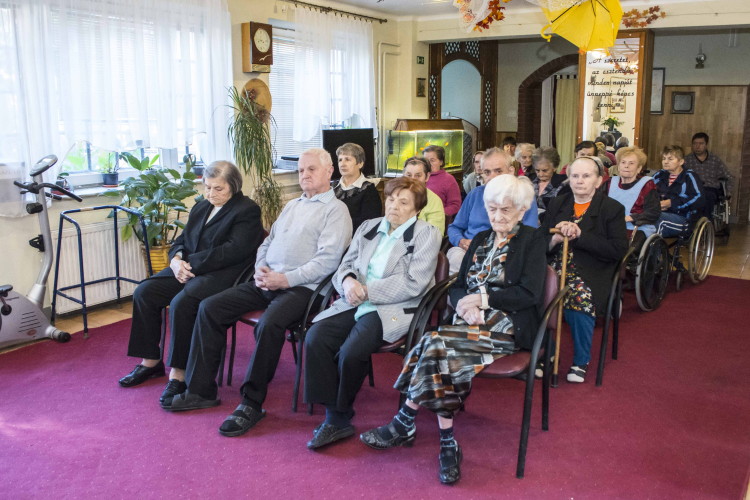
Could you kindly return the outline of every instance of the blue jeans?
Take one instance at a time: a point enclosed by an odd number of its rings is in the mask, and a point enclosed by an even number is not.
[[[684,231],[687,229],[687,218],[675,213],[663,212],[656,224],[658,233],[663,237],[677,237]]]
[[[580,366],[587,365],[591,359],[591,348],[595,322],[595,318],[588,314],[570,310],[564,308],[564,315],[566,322],[570,325],[574,346],[574,354],[573,365]]]

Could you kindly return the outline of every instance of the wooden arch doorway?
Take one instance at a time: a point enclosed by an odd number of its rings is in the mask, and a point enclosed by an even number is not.
[[[497,120],[496,114],[497,98],[497,83],[498,43],[493,41],[480,42],[476,41],[450,42],[434,44],[430,44],[428,92],[429,119],[441,119],[441,77],[444,66],[456,60],[466,60],[475,66],[481,77],[481,108],[479,128],[478,149],[487,149],[494,146],[495,132]]]

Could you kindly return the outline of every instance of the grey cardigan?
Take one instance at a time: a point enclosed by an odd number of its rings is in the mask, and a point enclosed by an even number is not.
[[[332,283],[336,290],[341,296],[331,307],[315,317],[315,322],[352,309],[343,295],[343,280],[350,274],[356,276],[357,281],[367,286],[370,303],[375,306],[383,324],[383,340],[390,343],[395,342],[406,334],[410,323],[422,296],[434,283],[434,276],[437,265],[437,257],[442,239],[439,230],[425,221],[417,220],[394,245],[381,279],[366,283],[366,278],[369,264],[380,240],[377,229],[383,217],[363,222],[357,230],[348,251],[333,278]]]

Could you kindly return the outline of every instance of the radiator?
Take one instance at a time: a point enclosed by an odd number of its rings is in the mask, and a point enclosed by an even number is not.
[[[114,225],[111,219],[105,222],[81,226],[84,271],[85,282],[115,276]],[[79,269],[78,246],[75,227],[66,222],[61,243],[61,258],[59,267],[58,288],[79,284],[81,282]],[[147,275],[139,240],[132,236],[125,244],[118,237],[119,251],[119,264],[120,276],[136,280],[145,279]],[[115,300],[117,296],[115,280],[87,286],[85,290],[87,307]],[[83,309],[81,305],[58,295],[55,314],[62,314]],[[120,281],[120,297],[131,296],[137,285],[132,283]],[[80,300],[81,294],[79,288],[65,291],[66,294]],[[52,238],[56,261],[58,231],[52,231]],[[48,282],[51,297],[54,284],[54,266]],[[117,222],[122,226],[127,222],[122,219]]]

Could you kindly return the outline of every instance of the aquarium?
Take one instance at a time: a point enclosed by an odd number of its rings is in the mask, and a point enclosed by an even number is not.
[[[426,147],[431,145],[442,146],[445,150],[445,169],[449,171],[461,171],[463,163],[464,135],[463,130],[428,130],[406,131],[390,130],[387,137],[387,175],[401,174],[405,160],[412,156],[421,155]]]

